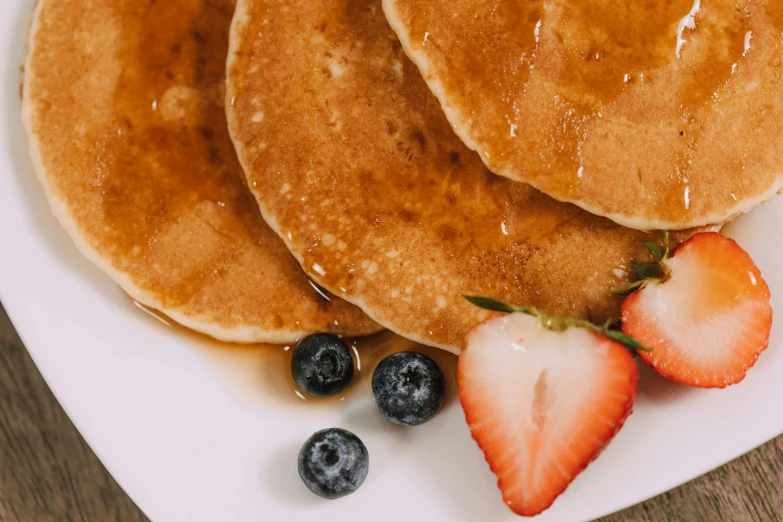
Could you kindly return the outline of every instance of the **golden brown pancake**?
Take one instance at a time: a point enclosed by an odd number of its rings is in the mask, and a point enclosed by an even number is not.
[[[641,242],[656,236],[624,228],[568,204],[559,203],[528,186],[490,174],[476,155],[457,138],[414,65],[406,57],[384,17],[379,0],[337,0],[329,3],[304,0],[240,0],[232,27],[227,84],[229,127],[251,188],[268,223],[282,236],[310,276],[333,292],[358,305],[381,324],[413,340],[458,351],[468,330],[486,315],[462,299],[459,294],[479,294],[539,307],[551,313],[600,320],[617,317],[619,300],[607,291],[628,282],[630,261],[646,257]]]
[[[783,185],[783,56],[783,3],[777,0],[497,0],[384,0],[384,10],[410,58],[416,63],[456,131],[469,148],[478,151],[491,171],[530,184],[556,199],[572,203],[634,229],[683,228],[722,222],[774,196]]]
[[[88,0],[39,0],[34,16],[24,84],[24,119],[29,132],[33,160],[55,215],[85,255],[103,269],[135,300],[161,311],[186,326],[224,340],[242,342],[289,342],[315,330],[361,335],[380,328],[355,307],[334,297],[330,302],[320,296],[280,240],[263,222],[253,199],[245,187],[227,130],[223,105],[223,86],[229,27],[234,6],[232,0],[104,1]]]

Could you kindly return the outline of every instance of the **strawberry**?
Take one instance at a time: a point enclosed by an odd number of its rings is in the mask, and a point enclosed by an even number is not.
[[[629,340],[621,334],[581,321],[552,318],[533,309],[510,307],[489,299],[465,296],[475,304],[497,311],[519,311],[526,312],[493,316],[470,332],[458,363],[459,396],[471,432],[497,478],[505,502],[513,512],[525,516],[534,516],[547,509],[572,481],[602,450],[622,426],[632,409],[637,390],[638,374],[632,355],[621,343]],[[607,337],[607,332],[619,339],[619,343]]]
[[[698,233],[677,248],[670,259],[667,251],[659,255],[651,248],[660,265],[657,276],[637,283],[641,288],[629,296],[622,305],[622,331],[652,350],[639,352],[639,356],[656,371],[669,379],[692,386],[706,388],[721,388],[740,382],[767,346],[772,322],[769,288],[749,255],[734,241],[714,232]]]

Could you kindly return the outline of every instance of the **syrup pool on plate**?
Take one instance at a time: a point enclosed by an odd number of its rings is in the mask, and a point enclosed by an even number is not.
[[[365,337],[344,339],[351,350],[355,366],[354,378],[346,390],[331,398],[318,398],[310,396],[298,387],[293,379],[291,369],[291,356],[296,345],[252,344],[247,345],[221,342],[183,327],[159,312],[133,301],[136,307],[178,335],[188,339],[203,356],[231,381],[234,387],[256,399],[273,400],[301,406],[320,406],[333,405],[355,396],[364,395],[371,396],[371,377],[376,366],[387,356],[400,351],[416,351],[431,357],[439,365],[446,379],[446,394],[443,407],[448,407],[454,402],[457,395],[457,356],[447,351],[419,344],[387,331]]]

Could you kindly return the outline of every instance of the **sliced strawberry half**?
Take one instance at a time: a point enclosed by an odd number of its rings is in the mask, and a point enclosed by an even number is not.
[[[663,282],[652,280],[625,300],[622,306],[622,330],[651,350],[638,353],[640,357],[659,373],[672,380],[697,387],[721,388],[741,381],[768,344],[772,320],[769,288],[749,255],[734,241],[714,232],[698,233],[678,248],[669,259],[663,261],[669,277]]]
[[[498,481],[504,500],[511,510],[520,515],[533,516],[547,509],[581,471],[595,458],[618,431],[631,411],[637,390],[638,374],[631,354],[625,347],[598,333],[579,327],[556,331],[544,327],[540,318],[520,313],[496,315],[474,329],[467,337],[467,345],[460,356],[458,366],[459,397],[473,437],[483,452]]]

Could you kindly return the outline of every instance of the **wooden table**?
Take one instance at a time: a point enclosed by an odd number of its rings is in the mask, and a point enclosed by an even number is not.
[[[0,304],[0,522],[144,522],[148,520],[114,481],[78,433],[54,398],[26,351]],[[672,491],[604,519],[600,522],[762,522],[783,520],[783,436],[711,473]]]

